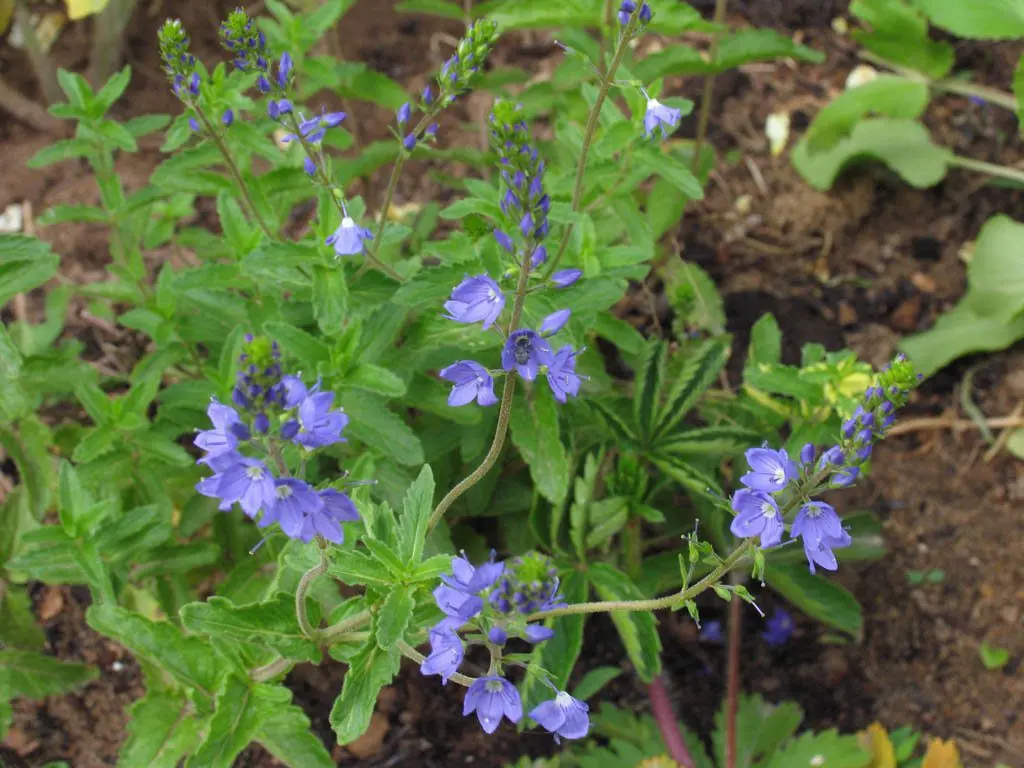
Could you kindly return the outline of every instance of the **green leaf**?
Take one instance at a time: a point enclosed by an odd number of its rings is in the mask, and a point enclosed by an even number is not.
[[[263,324],[264,331],[272,338],[277,340],[285,354],[291,355],[297,358],[303,366],[307,366],[310,370],[315,371],[321,362],[327,362],[329,358],[329,349],[324,343],[307,332],[283,322],[273,321]]]
[[[959,37],[980,40],[1004,40],[1024,38],[1024,0],[972,0],[968,3],[957,0],[916,0],[918,6],[928,17],[931,23]]]
[[[760,317],[751,330],[751,338],[746,366],[769,365],[781,364],[782,354],[782,335],[778,323],[772,314],[766,313]]]
[[[85,78],[80,75],[61,68],[57,73],[58,84],[67,97],[70,105],[76,107],[88,107],[92,104],[95,97],[91,88]]]
[[[7,583],[0,599],[0,643],[21,650],[41,650],[47,640],[41,628],[37,625],[32,610],[32,602],[24,587]]]
[[[933,80],[938,80],[946,76],[952,68],[954,57],[953,47],[949,44],[934,41],[929,38],[927,22],[919,10],[908,6],[904,0],[855,0],[850,5],[850,12],[865,22],[872,29],[855,29],[852,33],[853,39],[871,52],[889,61],[921,72]]]
[[[633,392],[634,422],[639,428],[642,437],[646,443],[650,442],[657,428],[656,411],[659,404],[658,400],[666,367],[668,348],[665,343],[656,341],[650,344],[640,369],[637,373]]]
[[[130,650],[135,656],[157,665],[181,684],[209,697],[213,696],[216,691],[223,664],[216,655],[211,653],[207,642],[197,637],[186,636],[179,628],[168,622],[154,622],[141,615],[113,605],[91,605],[86,614],[87,623],[95,630],[116,640]]]
[[[642,681],[649,683],[661,672],[661,645],[653,612],[611,611],[610,615],[622,640],[630,659]],[[587,570],[587,576],[601,599],[611,601],[646,599],[626,574],[606,563],[595,563]]]
[[[369,363],[361,363],[345,376],[344,385],[354,387],[387,397],[400,397],[406,393],[406,386],[404,380],[389,370],[377,365]]]
[[[807,149],[810,154],[830,149],[852,132],[857,122],[866,116],[875,115],[893,118],[912,119],[918,118],[924,111],[929,101],[928,83],[892,75],[880,75],[873,80],[842,92],[818,113],[806,134]]]
[[[333,768],[336,764],[322,742],[310,730],[310,722],[302,710],[293,703],[283,707],[277,707],[273,713],[263,721],[257,730],[255,737],[275,758],[291,768]]]
[[[769,585],[804,613],[859,640],[863,630],[863,618],[860,605],[852,594],[844,588],[822,576],[810,573],[806,563],[783,564],[771,563],[766,566],[765,579]]]
[[[339,89],[342,95],[374,103],[391,110],[397,109],[409,99],[403,87],[384,74],[371,69],[363,69],[350,75]]]
[[[584,625],[587,617],[578,613],[545,620],[544,625],[555,630],[555,636],[533,648],[526,678],[521,691],[525,711],[529,711],[542,701],[551,698],[551,689],[543,682],[541,669],[550,674],[552,683],[560,690],[565,690],[582,649]],[[586,574],[573,570],[565,578],[561,585],[561,592],[570,604],[585,602],[587,594]]]
[[[452,19],[461,22],[464,18],[463,8],[455,3],[448,0],[404,0],[394,7],[399,11],[410,13],[420,13]]]
[[[586,673],[573,690],[573,696],[578,699],[586,701],[594,696],[609,683],[621,675],[623,670],[618,667],[611,667],[606,666],[593,669]]]
[[[1024,136],[1024,54],[1021,55],[1015,70],[1012,85],[1013,92],[1017,102],[1017,109],[1018,129],[1020,134]]]
[[[348,309],[348,287],[343,270],[320,265],[313,267],[313,311],[321,331],[328,336],[338,335],[342,329]]]
[[[723,425],[678,431],[663,436],[658,443],[658,450],[662,452],[688,458],[697,458],[701,457],[716,458],[737,454],[752,446],[758,445],[763,437],[761,432],[736,426]]]
[[[45,283],[56,274],[60,259],[58,255],[53,253],[47,243],[37,239],[20,235],[8,234],[0,234],[0,305],[4,305],[17,294],[30,291]]]
[[[0,700],[8,700],[14,698],[40,699],[51,695],[59,695],[80,687],[99,676],[99,670],[89,665],[61,661],[53,657],[31,651],[5,649],[0,651]]]
[[[704,198],[703,187],[699,180],[695,177],[681,156],[668,152],[639,152],[633,157],[637,167],[660,177],[673,186],[689,200],[698,200]]]
[[[693,466],[680,457],[669,454],[659,453],[650,457],[651,461],[663,472],[674,480],[695,493],[707,497],[721,496],[723,492],[717,480],[703,471]]]
[[[801,44],[794,42],[790,37],[770,29],[752,29],[741,29],[724,36],[719,43],[717,56],[711,68],[716,72],[723,72],[746,63],[784,58],[793,58],[803,62],[820,63],[825,59],[824,54]]]
[[[723,300],[712,278],[698,264],[672,259],[658,270],[666,284],[665,291],[666,297],[678,316],[674,327],[678,336],[689,328],[681,328],[680,319],[688,326],[696,326],[707,330],[713,335],[721,335],[725,332],[726,320]]]
[[[517,0],[511,3],[500,0],[492,0],[480,4],[474,8],[474,13],[487,16],[494,21],[504,30],[568,26],[572,27],[585,26],[599,26],[603,19],[602,4],[593,0],[564,0],[558,3],[553,3],[548,0]]]
[[[873,158],[882,161],[911,185],[918,188],[926,188],[938,184],[946,174],[948,164],[954,155],[946,148],[934,144],[924,126],[912,120],[889,118],[872,118],[858,122],[849,136],[828,150],[810,154],[805,138],[801,140],[793,150],[791,158],[795,167],[811,185],[820,190],[828,190],[839,175],[848,165],[866,158]]]
[[[871,755],[863,749],[855,735],[841,736],[834,729],[815,733],[807,732],[774,753],[767,762],[762,764],[762,768],[791,768],[795,766],[821,765],[830,768],[865,768],[872,763]]]
[[[403,585],[396,585],[391,590],[381,607],[377,617],[376,637],[378,645],[385,650],[390,650],[398,641],[402,639],[412,617],[415,603],[409,588]]]
[[[531,476],[538,491],[552,503],[559,504],[566,498],[569,482],[569,459],[560,437],[558,408],[554,399],[548,391],[537,388],[526,402],[520,401],[514,404],[510,420],[512,440],[529,467]]]
[[[184,758],[195,749],[200,740],[201,722],[195,718],[187,715],[189,704],[184,696],[165,692],[149,691],[146,695],[132,704],[128,711],[128,737],[119,752],[118,765],[127,768],[146,766],[150,768],[178,768]]]
[[[291,693],[282,686],[253,684],[234,673],[227,675],[217,692],[214,713],[206,727],[204,740],[186,763],[186,768],[231,768],[238,754],[255,738],[262,724],[283,705],[290,701]]]
[[[348,744],[363,734],[368,727],[381,688],[390,683],[399,670],[401,657],[395,648],[386,652],[378,646],[376,640],[371,640],[352,659],[345,677],[341,694],[336,698],[330,714],[330,722],[340,744]]]
[[[609,341],[624,354],[637,356],[642,353],[646,345],[646,341],[643,335],[627,322],[610,313],[599,313],[593,324],[593,329],[596,334]]]
[[[991,671],[1000,669],[1008,664],[1010,659],[1010,653],[1008,649],[996,646],[992,646],[983,640],[979,648],[979,655],[983,665],[986,669]]]
[[[213,596],[202,602],[190,603],[182,607],[180,613],[182,625],[193,633],[225,638],[232,638],[241,642],[259,642],[272,649],[282,656],[299,661],[319,662],[320,654],[315,643],[303,634],[296,617],[294,596],[281,592],[268,601],[237,606],[225,598]]]
[[[843,517],[843,526],[853,540],[849,546],[834,550],[839,563],[877,560],[882,558],[886,552],[881,523],[875,515],[870,512],[860,512]],[[773,549],[766,553],[768,562],[775,563],[798,563],[806,565],[806,557],[800,547],[782,547]]]
[[[383,563],[359,551],[346,550],[342,551],[334,550],[331,554],[331,558],[328,570],[330,575],[349,585],[358,585],[387,586],[393,583],[394,579],[390,571]]]
[[[674,379],[666,400],[659,410],[655,435],[659,437],[672,431],[695,405],[698,399],[716,378],[728,359],[730,351],[730,339],[726,337],[717,339],[709,339],[696,348],[686,348],[680,354],[686,355],[681,369]]]
[[[422,559],[427,531],[427,525],[432,512],[435,486],[432,470],[429,464],[425,464],[416,479],[408,488],[403,501],[402,514],[399,524],[398,537],[400,555],[411,568],[418,565]]]
[[[769,757],[796,732],[803,717],[802,709],[794,702],[784,702],[774,706],[757,695],[741,694],[737,703],[735,733],[736,737],[735,765],[745,767],[756,765],[762,758]],[[716,728],[712,736],[716,759],[720,765],[725,765],[726,701],[716,715],[715,720]],[[826,761],[821,765],[831,765]]]
[[[87,157],[97,151],[95,145],[86,138],[75,138],[59,140],[43,148],[26,162],[27,168],[38,169],[60,162],[83,157]]]
[[[74,468],[69,462],[63,461],[60,467],[58,485],[59,517],[62,525],[72,538],[86,531],[79,531],[79,523],[92,505],[92,500],[83,487]]]
[[[403,466],[418,466],[424,463],[425,457],[420,440],[401,418],[389,410],[382,399],[368,395],[349,392],[345,395],[344,406],[351,419],[346,431],[347,436],[361,441],[374,448]]]
[[[44,212],[37,221],[37,225],[46,227],[62,223],[72,222],[109,223],[110,215],[102,209],[91,205],[55,205]]]

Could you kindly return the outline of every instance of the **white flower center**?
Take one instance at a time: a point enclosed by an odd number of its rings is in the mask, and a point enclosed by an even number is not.
[[[785,481],[786,477],[785,469],[780,466],[775,469],[773,473],[773,477],[775,481],[780,483]]]
[[[762,515],[766,518],[772,518],[776,517],[776,508],[771,504],[767,502],[764,502],[761,507]]]
[[[346,229],[350,228],[354,228],[356,226],[354,221],[350,216],[345,216],[342,221],[341,226]]]
[[[570,705],[572,701],[572,698],[567,692],[563,691],[558,693],[555,700],[557,705],[564,708]]]
[[[263,475],[263,471],[261,467],[257,466],[249,466],[245,471],[247,476],[252,480],[258,480],[262,479]]]
[[[816,518],[821,517],[822,511],[818,506],[808,505],[805,510],[808,517]]]
[[[656,99],[652,98],[647,101],[647,109],[650,110],[659,108],[663,105]]]
[[[277,497],[281,499],[287,498],[291,496],[293,492],[291,488],[287,485],[277,486],[276,493]]]

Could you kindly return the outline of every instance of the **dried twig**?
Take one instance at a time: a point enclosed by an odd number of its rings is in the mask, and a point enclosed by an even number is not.
[[[1013,428],[1006,428],[1000,434],[992,446],[982,458],[985,463],[989,462],[1004,448],[1006,443],[1013,432]],[[1013,418],[1020,419],[1024,412],[1024,399],[1017,404],[1009,418]]]
[[[65,123],[49,114],[43,107],[23,94],[0,78],[0,110],[8,113],[11,117],[24,123],[38,131],[46,133],[63,133],[66,128]]]
[[[930,429],[951,429],[955,431],[961,431],[969,429],[979,429],[979,425],[970,419],[958,419],[946,417],[911,419],[895,425],[887,432],[888,436],[892,436]],[[1002,429],[1014,427],[1024,427],[1024,416],[1010,416],[988,419],[985,422],[989,428]]]

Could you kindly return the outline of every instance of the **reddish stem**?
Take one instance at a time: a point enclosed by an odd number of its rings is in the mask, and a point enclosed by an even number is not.
[[[730,603],[728,627],[727,695],[726,704],[726,749],[725,768],[736,768],[737,740],[736,725],[739,690],[739,677],[741,634],[741,599],[734,595]]]
[[[669,757],[685,768],[694,768],[695,765],[682,735],[677,718],[668,695],[663,679],[659,675],[648,685],[648,692],[651,703],[652,713],[668,751]]]

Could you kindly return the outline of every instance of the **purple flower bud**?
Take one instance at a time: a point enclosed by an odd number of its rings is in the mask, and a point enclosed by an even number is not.
[[[424,87],[422,94],[422,99],[425,105],[429,105],[433,100],[433,93],[430,85],[429,84]]]
[[[249,428],[244,424],[240,422],[235,422],[230,427],[230,431],[238,441],[245,441],[250,439],[251,435]]]
[[[272,89],[271,84],[264,74],[260,74],[257,80],[256,84],[258,89],[261,93],[265,94],[269,93]]]
[[[895,420],[895,414],[891,414],[886,416],[881,423],[881,429],[885,430],[892,426]]]
[[[551,278],[552,283],[559,288],[566,288],[573,284],[582,276],[583,272],[578,269],[561,270],[553,274]]]
[[[311,177],[315,175],[317,171],[317,167],[315,163],[311,158],[307,156],[304,160],[304,169],[307,174]]]
[[[864,429],[857,433],[854,441],[859,444],[870,444],[874,439],[872,431],[869,429]]]
[[[438,123],[435,122],[430,124],[427,128],[425,132],[425,136],[432,138],[436,137],[437,132],[439,127]]]
[[[195,117],[189,117],[188,123],[191,129],[195,132],[200,132],[201,129],[199,124]]]
[[[531,268],[535,269],[542,265],[546,262],[548,254],[545,246],[541,245],[536,248],[531,256],[530,263]]]
[[[526,213],[521,220],[519,226],[521,234],[525,238],[529,237],[531,232],[533,229],[533,220],[530,213]]]
[[[812,443],[808,443],[801,448],[800,457],[801,463],[806,464],[813,462],[815,454],[815,447]]]
[[[281,427],[279,431],[280,437],[285,440],[292,440],[299,431],[300,426],[297,420],[291,419],[293,420],[286,421]]]
[[[846,467],[838,471],[832,476],[831,480],[833,487],[846,487],[852,484],[856,479],[860,471],[859,467],[854,466],[852,467]]]
[[[222,118],[222,122],[225,126],[229,126],[233,123],[234,119],[234,115],[233,110],[229,108],[223,113]]]
[[[875,423],[875,419],[873,413],[867,412],[861,416],[860,421],[861,425],[865,427],[871,427]]]
[[[414,149],[417,143],[416,137],[414,133],[409,133],[404,139],[402,143],[404,149],[410,152]]]
[[[541,334],[547,336],[553,335],[563,328],[568,321],[571,315],[571,310],[567,309],[563,309],[555,312],[545,317],[541,324],[540,331]]]
[[[880,407],[880,411],[883,416],[891,415],[895,409],[894,403],[886,401]]]
[[[501,646],[505,644],[508,638],[507,633],[503,628],[496,626],[491,628],[488,634],[488,641],[492,644]]]
[[[189,85],[188,90],[193,96],[197,96],[199,93],[201,79],[197,71],[193,73],[189,81]]]
[[[869,443],[863,447],[856,451],[856,455],[860,461],[866,461],[870,456],[872,452],[873,448],[873,444]]]
[[[397,121],[400,126],[404,126],[408,121],[411,115],[411,106],[408,101],[401,106],[397,112]]]
[[[264,413],[259,413],[255,418],[253,424],[255,430],[261,434],[266,434],[269,430],[269,417]]]
[[[857,427],[857,422],[855,418],[851,418],[844,422],[841,428],[841,433],[843,437],[848,439],[852,437]]]
[[[293,63],[292,58],[289,52],[286,52],[281,55],[278,66],[277,84],[282,88],[286,87],[291,74]]]
[[[513,253],[515,249],[513,241],[506,233],[499,229],[495,229],[493,233],[495,238],[500,246],[505,249],[509,253]]]
[[[244,337],[244,341],[247,343],[251,343],[253,342],[255,337],[252,333],[246,333]]]

